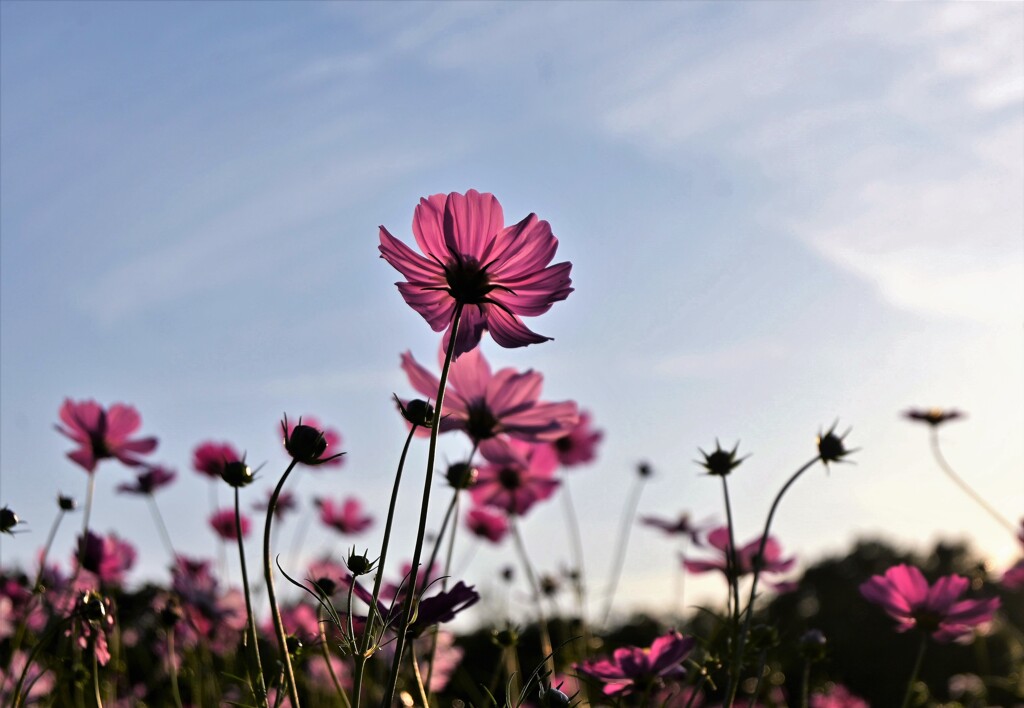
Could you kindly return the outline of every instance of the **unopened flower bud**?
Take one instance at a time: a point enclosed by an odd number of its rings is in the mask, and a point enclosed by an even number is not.
[[[448,467],[446,478],[450,485],[454,489],[466,489],[470,488],[475,484],[479,474],[478,469],[466,463],[456,463]]]
[[[66,511],[74,511],[77,507],[77,503],[75,499],[69,496],[59,495],[58,498],[58,505],[61,510]]]
[[[103,621],[106,616],[106,606],[101,596],[91,591],[84,594],[80,600],[79,605],[79,612],[82,618],[93,623],[98,623]]]
[[[807,661],[812,662],[821,661],[825,657],[827,641],[825,636],[820,630],[812,629],[804,633],[799,640],[799,649],[800,653]]]
[[[539,705],[543,708],[568,708],[571,704],[571,699],[565,693],[542,680],[538,688]]]
[[[286,644],[289,655],[297,658],[301,653],[304,647],[302,641],[294,635],[288,635],[287,637]]]
[[[316,463],[326,450],[327,444],[322,432],[308,425],[298,424],[285,439],[285,446],[287,451],[295,460],[308,464]]]
[[[732,470],[739,466],[745,458],[737,458],[738,442],[731,451],[727,451],[721,448],[720,444],[716,439],[716,447],[714,451],[710,453],[706,453],[702,449],[698,448],[704,459],[697,462],[706,470],[709,475],[725,477],[730,474]]]
[[[243,461],[238,460],[226,462],[221,469],[221,476],[224,481],[234,488],[239,488],[249,485],[254,479],[254,471]]]
[[[367,551],[361,554],[357,554],[353,546],[346,561],[346,565],[350,571],[354,576],[358,576],[366,574],[372,571],[376,561],[372,561],[368,558]]]
[[[517,646],[519,639],[518,629],[512,626],[508,626],[500,630],[492,630],[492,640],[498,647],[509,648]]]
[[[641,478],[645,478],[649,477],[653,475],[653,469],[649,463],[645,462],[640,462],[637,467],[637,473]]]
[[[825,433],[819,433],[817,440],[817,445],[821,461],[825,463],[842,461],[844,457],[854,451],[845,448],[844,439],[849,431],[841,436],[835,433],[837,422]]]
[[[0,507],[0,533],[7,533],[13,535],[13,530],[21,521],[17,514],[7,506]]]
[[[429,428],[433,426],[434,413],[434,409],[432,405],[426,401],[421,399],[413,399],[404,404],[396,396],[396,400],[403,418],[411,424],[415,426]]]

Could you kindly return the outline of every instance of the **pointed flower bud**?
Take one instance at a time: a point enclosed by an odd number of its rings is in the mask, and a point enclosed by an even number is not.
[[[229,461],[224,464],[221,470],[221,478],[232,487],[237,488],[241,488],[246,486],[252,482],[255,478],[253,470],[246,464],[244,458],[241,460]]]
[[[0,507],[0,533],[14,534],[13,530],[21,521],[17,514],[7,506]]]
[[[412,425],[427,428],[433,427],[434,411],[433,406],[427,401],[420,399],[413,399],[404,404],[396,395],[395,399],[403,417],[407,421]]]
[[[69,496],[59,495],[58,498],[58,505],[61,510],[67,512],[76,510],[77,506],[77,503],[75,499]]]
[[[707,453],[698,447],[705,460],[697,461],[707,472],[710,475],[723,477],[728,475],[746,459],[746,456],[741,458],[736,457],[739,443],[738,442],[730,452],[722,449],[716,438],[716,449],[711,453]]]
[[[804,633],[799,640],[799,650],[802,657],[809,662],[819,662],[825,658],[827,641],[825,636],[820,630],[812,629]]]
[[[846,456],[857,450],[848,450],[845,446],[844,441],[845,437],[849,434],[850,430],[839,436],[835,432],[838,420],[826,433],[819,433],[817,440],[817,445],[821,461],[826,464],[830,462],[842,462]]]
[[[346,561],[346,565],[351,573],[355,576],[365,575],[371,572],[374,568],[376,561],[368,559],[368,551],[365,551],[361,554],[357,554],[354,546],[350,551]]]
[[[339,458],[345,453],[339,453],[323,458],[328,445],[324,432],[311,426],[302,424],[301,417],[297,425],[289,431],[287,415],[282,422],[282,428],[284,435],[284,444],[287,451],[295,461],[311,466],[320,465]]]
[[[452,488],[457,490],[464,489],[468,489],[474,486],[479,476],[479,469],[466,463],[455,463],[449,467],[446,473],[446,478]]]

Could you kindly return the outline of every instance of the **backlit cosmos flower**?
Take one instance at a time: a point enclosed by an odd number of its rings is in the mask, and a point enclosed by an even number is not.
[[[150,454],[157,446],[157,439],[153,437],[128,439],[141,425],[141,419],[135,408],[117,402],[105,410],[93,400],[75,402],[66,398],[59,413],[63,426],[57,425],[57,430],[78,444],[80,448],[68,453],[68,457],[91,474],[99,461],[108,458],[117,458],[126,465],[137,466],[142,464],[137,455]]]
[[[554,302],[565,299],[572,290],[570,277],[571,263],[550,264],[558,245],[548,223],[531,214],[516,224],[506,227],[502,207],[493,195],[469,190],[465,195],[455,192],[422,198],[414,213],[412,231],[422,256],[380,226],[380,254],[408,280],[396,284],[407,303],[420,314],[436,332],[449,330],[457,303],[464,306],[453,353],[456,357],[476,347],[486,329],[502,347],[521,347],[551,339],[528,330],[520,316],[537,316],[547,311]]]

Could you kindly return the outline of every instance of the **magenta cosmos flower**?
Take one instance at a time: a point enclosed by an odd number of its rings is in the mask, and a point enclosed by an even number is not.
[[[702,536],[710,525],[708,521],[698,523],[693,521],[688,512],[682,512],[677,519],[670,520],[652,516],[646,516],[640,517],[640,522],[644,524],[661,530],[669,535],[680,535],[685,536],[693,543],[698,546],[703,545]]]
[[[501,542],[509,530],[508,520],[504,514],[494,512],[482,507],[477,507],[469,510],[465,520],[466,526],[473,535],[487,540],[492,543],[497,544]]]
[[[135,483],[123,483],[117,486],[117,492],[140,495],[152,495],[158,490],[172,483],[176,476],[176,472],[167,468],[159,466],[147,466],[144,471],[137,473]]]
[[[567,467],[572,467],[591,462],[596,458],[596,451],[598,443],[603,439],[604,432],[592,427],[592,418],[588,411],[580,411],[577,423],[564,434],[551,442],[557,454],[560,464]]]
[[[157,439],[153,437],[128,439],[141,425],[141,418],[135,408],[121,403],[115,403],[105,410],[93,400],[75,402],[66,398],[58,414],[63,424],[55,426],[57,430],[78,444],[79,448],[66,455],[90,473],[94,471],[98,462],[103,459],[116,458],[128,466],[137,466],[143,464],[137,456],[151,453],[157,446]]]
[[[572,290],[570,277],[571,263],[550,264],[558,245],[548,223],[531,214],[515,225],[505,227],[502,208],[493,195],[470,190],[464,195],[459,193],[437,194],[422,199],[415,209],[412,230],[422,256],[390,234],[384,226],[380,227],[380,254],[408,280],[396,284],[407,303],[422,316],[436,333],[449,330],[457,303],[464,306],[453,353],[457,357],[475,348],[486,329],[499,345],[509,349],[550,340],[526,328],[519,317],[542,315],[557,301],[564,300]]]
[[[242,461],[242,456],[230,443],[209,441],[200,444],[193,450],[193,468],[200,473],[214,479],[220,479],[225,466],[230,463]]]
[[[729,531],[727,525],[711,530],[707,538],[708,544],[718,551],[719,557],[711,560],[684,560],[684,566],[690,572],[697,574],[716,570],[728,575],[729,540]],[[770,536],[765,543],[764,556],[760,565],[762,573],[778,573],[788,571],[795,562],[795,558],[781,559],[782,551],[778,541]],[[740,577],[753,573],[755,560],[761,543],[761,536],[739,548],[736,554],[737,574]]]
[[[897,622],[896,632],[905,632],[916,627],[940,643],[969,640],[975,628],[991,620],[1000,603],[998,598],[959,600],[971,583],[968,579],[957,575],[943,576],[930,586],[920,570],[913,566],[898,565],[888,569],[883,575],[873,576],[859,586],[860,594],[870,602],[878,605]]]
[[[95,575],[101,584],[119,586],[123,584],[127,572],[134,566],[137,556],[136,549],[129,543],[112,534],[104,537],[88,531],[84,536],[79,536],[77,548],[73,561],[81,563],[81,568]]]
[[[507,513],[521,516],[538,501],[552,497],[560,482],[553,476],[557,466],[557,459],[549,445],[524,443],[520,441],[511,440],[504,444],[496,444],[486,447],[483,451],[488,463],[480,468],[476,484],[469,490],[475,504],[503,509]]]
[[[237,540],[238,536],[233,508],[225,508],[217,511],[208,519],[211,527],[222,540]],[[239,519],[243,538],[247,537],[250,531],[251,523],[248,517],[240,514]]]
[[[694,637],[685,637],[675,630],[655,639],[650,647],[643,648],[631,646],[615,650],[611,658],[588,660],[576,665],[576,671],[602,682],[604,694],[610,696],[624,696],[636,693],[643,693],[662,686],[664,679],[678,678],[686,674],[681,663],[696,645]]]
[[[363,512],[363,507],[360,501],[352,497],[348,497],[337,505],[329,499],[316,499],[316,503],[320,510],[320,520],[327,526],[343,534],[357,534],[363,532],[373,524],[373,517]]]
[[[539,401],[544,376],[531,370],[520,373],[511,368],[504,368],[494,373],[479,350],[473,350],[451,365],[440,423],[440,432],[463,430],[474,442],[479,443],[502,434],[532,442],[556,440],[578,422],[577,405],[570,401],[554,403]],[[402,355],[402,367],[414,389],[422,395],[433,397],[437,395],[439,381],[407,352]]]
[[[293,435],[296,427],[301,424],[321,432],[326,446],[320,456],[324,458],[322,464],[311,466],[315,469],[321,465],[339,467],[344,463],[344,456],[334,456],[335,452],[340,452],[342,441],[342,437],[337,429],[322,427],[318,419],[313,416],[301,416],[297,422],[288,421],[286,439],[290,439]]]

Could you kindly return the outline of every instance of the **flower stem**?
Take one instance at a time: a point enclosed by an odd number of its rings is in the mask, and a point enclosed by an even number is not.
[[[167,641],[167,650],[168,672],[171,683],[172,696],[176,708],[183,708],[183,705],[178,684],[178,675],[175,658],[174,627],[166,629]]]
[[[630,498],[625,507],[618,536],[618,541],[610,576],[605,604],[602,613],[602,625],[607,625],[612,608],[616,591],[622,574],[630,533],[639,503],[641,493],[646,479],[645,475],[638,475],[634,484]]]
[[[258,704],[265,708],[267,704],[267,694],[258,644],[258,636],[255,616],[252,608],[251,595],[247,572],[240,513],[239,490],[236,486],[234,490],[234,497],[235,527],[239,553],[241,574],[245,600],[248,624],[247,628],[250,640],[250,666],[255,669],[257,685],[254,687]]]
[[[801,688],[801,699],[800,708],[808,708],[809,704],[810,681],[811,667],[811,661],[805,661],[802,673]]]
[[[1003,516],[989,504],[955,472],[942,453],[939,444],[937,427],[933,425],[929,435],[933,454],[940,468],[951,479],[959,486],[962,491],[978,504],[996,521],[1016,536],[1016,530],[1011,522]]]
[[[445,515],[437,541],[434,546],[430,559],[426,567],[428,574],[433,566],[448,524],[453,515],[457,519],[460,494],[461,490],[456,489]],[[456,533],[458,524],[452,524],[444,568],[441,577],[441,591],[444,592],[447,588],[448,581],[452,560]],[[428,700],[431,694],[430,687],[432,679],[437,647],[437,629],[431,635],[426,683]]]
[[[430,704],[426,689],[412,643],[410,643],[409,650],[412,667],[417,686],[424,708],[429,708]]]
[[[531,564],[519,529],[516,515],[512,512],[509,516],[511,532],[533,595],[533,599],[537,612],[538,629],[540,637],[541,651],[550,674],[555,674],[555,667],[551,641],[544,609],[539,582]]]
[[[274,586],[270,544],[273,518],[277,500],[289,475],[298,462],[293,459],[280,479],[271,496],[268,503],[264,534],[263,556],[264,574],[268,599],[270,606],[281,656],[282,667],[288,684],[289,695],[292,703],[292,708],[300,708],[297,686],[293,669],[287,645],[287,637],[277,603]]]
[[[321,606],[318,611],[318,622],[320,646],[322,655],[327,667],[333,685],[345,708],[352,708],[349,699],[341,685],[335,671],[331,660],[331,656],[324,626],[324,621],[323,616],[324,610]]]
[[[571,546],[574,562],[573,586],[576,598],[583,644],[582,659],[588,658],[590,649],[591,639],[588,617],[588,606],[586,592],[583,544],[578,517],[575,508],[570,490],[570,486],[567,478],[562,485],[564,506],[570,534]]]
[[[155,498],[151,493],[147,495],[153,516],[159,531],[163,544],[171,557],[172,561],[177,557],[167,528]]]
[[[919,672],[922,665],[928,639],[927,634],[922,637],[910,678],[908,682],[905,694],[900,708],[908,708],[914,691],[913,690],[916,683]]]
[[[376,613],[377,602],[380,593],[391,535],[400,484],[408,451],[415,433],[417,426],[412,424],[403,447],[398,464],[393,486],[385,528],[381,551],[377,567],[372,594],[372,601],[368,610],[366,623],[358,652],[354,656],[355,667],[353,679],[353,692],[356,708],[360,707],[363,675],[371,640],[374,630],[373,625]],[[351,602],[348,610],[351,617]]]
[[[100,688],[99,673],[99,667],[97,655],[94,646],[93,648],[92,654],[93,656],[92,667],[93,669],[92,674],[93,682],[94,698],[97,708],[103,708],[103,702]]]
[[[415,543],[406,601],[400,622],[398,635],[395,644],[395,656],[387,688],[384,694],[382,708],[389,708],[393,703],[407,632],[413,620],[413,607],[416,600],[417,577],[425,534],[439,429],[442,416],[444,398],[448,376],[453,358],[463,306],[460,301],[455,307],[451,326],[448,334],[449,340],[444,363],[441,372],[435,406],[434,417],[432,422],[417,538]]]

